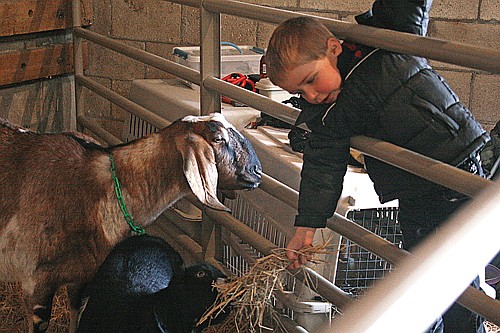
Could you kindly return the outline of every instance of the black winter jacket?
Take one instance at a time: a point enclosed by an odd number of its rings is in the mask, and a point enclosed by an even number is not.
[[[450,164],[456,166],[475,153],[489,140],[489,136],[459,99],[443,78],[433,71],[424,58],[375,49],[359,44],[344,42],[343,51],[338,60],[338,65],[343,81],[342,90],[334,105],[311,105],[301,99],[302,112],[296,123],[306,122],[312,132],[305,146],[299,198],[299,213],[296,218],[295,226],[324,227],[327,219],[333,215],[342,190],[342,185],[349,158],[349,141],[351,136],[362,135],[383,140]],[[357,17],[357,23],[418,34],[425,35],[431,1],[389,0],[379,0],[374,3],[372,10]],[[440,189],[440,186],[370,157],[365,157],[366,168],[382,203],[398,198],[409,198],[422,196]]]

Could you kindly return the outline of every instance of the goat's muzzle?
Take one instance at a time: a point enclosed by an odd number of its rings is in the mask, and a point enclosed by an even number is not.
[[[250,164],[250,165],[244,167],[244,173],[238,177],[239,182],[241,183],[245,190],[246,189],[254,189],[258,187],[260,185],[262,177],[262,169],[260,165],[261,164]]]

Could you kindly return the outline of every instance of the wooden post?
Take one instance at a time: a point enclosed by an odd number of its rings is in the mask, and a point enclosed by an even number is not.
[[[74,109],[71,110],[68,116],[70,130],[74,131],[78,131],[77,122],[77,116],[84,111],[84,100],[83,87],[75,79],[74,92]],[[83,39],[80,37],[73,35],[74,72],[75,76],[84,75],[83,70]],[[80,27],[82,26],[81,8],[81,4],[80,0],[72,0],[72,6],[73,28]]]

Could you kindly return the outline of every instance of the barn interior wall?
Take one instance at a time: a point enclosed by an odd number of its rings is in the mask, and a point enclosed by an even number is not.
[[[43,132],[49,132],[60,131],[68,128],[71,120],[70,114],[74,107],[74,86],[72,52],[72,14],[71,0],[1,0],[0,5],[0,117],[5,118],[19,125]],[[92,8],[92,0],[80,0],[82,12],[82,21],[85,26],[90,25],[93,17]]]

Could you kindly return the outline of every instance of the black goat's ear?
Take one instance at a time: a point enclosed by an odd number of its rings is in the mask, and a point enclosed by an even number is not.
[[[183,158],[183,170],[186,178],[192,191],[198,199],[207,206],[216,210],[227,211],[231,211],[217,199],[217,189],[218,175],[213,148],[208,144],[204,138],[196,134],[192,133],[181,138],[176,138],[176,146]]]

